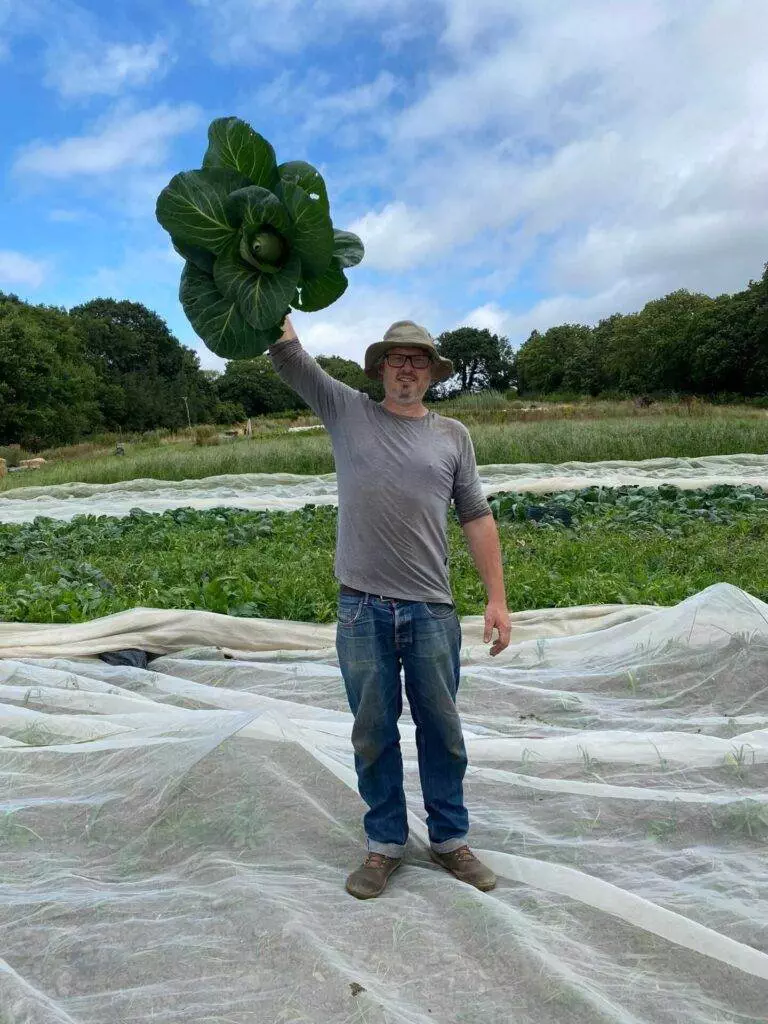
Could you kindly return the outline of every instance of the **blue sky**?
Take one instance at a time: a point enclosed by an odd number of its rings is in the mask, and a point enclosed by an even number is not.
[[[295,319],[309,350],[357,357],[395,319],[414,318],[436,333],[466,323],[491,327],[519,345],[531,330],[566,321],[591,322],[682,286],[716,293],[741,288],[768,261],[768,69],[768,8],[752,0],[467,0],[125,0],[121,3],[46,0],[0,0],[0,120],[4,142],[0,178],[0,288],[32,301],[68,306],[98,296],[140,300],[161,313],[179,338],[199,351],[204,366],[223,365],[197,341],[176,300],[180,266],[154,216],[155,196],[175,171],[199,166],[211,118],[240,115],[271,140],[281,160],[305,158],[320,166],[330,187],[335,224],[360,232],[368,251],[343,299],[328,310]]]

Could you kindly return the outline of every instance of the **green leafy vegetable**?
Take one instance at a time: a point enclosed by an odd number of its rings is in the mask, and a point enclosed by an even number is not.
[[[302,160],[277,165],[273,147],[247,124],[233,116],[212,121],[208,133],[209,143],[201,169],[176,174],[157,199],[157,219],[170,235],[175,249],[186,261],[180,285],[180,301],[193,328],[211,350],[225,359],[253,358],[280,336],[282,322],[292,306],[303,311],[317,311],[336,301],[348,287],[344,270],[359,263],[365,252],[360,238],[349,232],[333,229],[326,185],[318,170]]]
[[[180,299],[191,324],[198,335],[206,340],[208,346],[215,354],[228,358],[247,358],[257,338],[266,347],[280,336],[279,328],[273,329],[272,333],[256,334],[237,309],[233,300],[224,298],[210,275],[201,270],[189,261],[181,274]]]
[[[0,524],[0,621],[77,622],[135,607],[199,608],[226,614],[327,622],[335,620],[337,589],[333,569],[338,510],[327,506],[308,506],[294,513],[181,508],[158,514],[134,509],[127,517],[77,516],[68,522],[41,517],[24,524]],[[768,492],[755,487],[725,487],[694,491],[627,488],[594,488],[551,495],[506,493],[490,497],[499,523],[510,607],[516,610],[618,602],[671,605],[723,579],[766,601],[768,590],[764,567],[768,558]],[[460,615],[483,612],[485,595],[455,515],[448,518],[452,585]],[[761,633],[733,634],[723,670],[732,677],[734,660],[759,674],[760,664],[749,648],[766,649],[768,627]],[[570,529],[554,518],[534,523],[525,516],[526,508],[543,502],[573,511],[574,523]],[[744,771],[737,754],[728,763],[731,774]],[[701,657],[711,671],[711,653],[703,649]]]

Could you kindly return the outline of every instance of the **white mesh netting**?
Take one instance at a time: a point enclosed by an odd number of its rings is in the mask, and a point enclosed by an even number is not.
[[[77,626],[0,625],[1,899],[0,1019],[5,1024],[256,1024],[375,1024],[579,1022],[706,1024],[764,1021],[768,999],[768,607],[729,585],[717,585],[671,609],[598,608],[516,614],[512,647],[493,662],[480,644],[477,620],[466,622],[460,700],[470,761],[466,787],[474,845],[500,876],[499,888],[485,895],[461,884],[428,861],[411,721],[401,723],[412,836],[409,858],[381,899],[360,903],[344,893],[344,875],[359,861],[362,835],[350,740],[351,723],[328,627],[225,618],[207,613],[140,610]],[[128,646],[164,653],[146,669],[115,667],[79,655]]]
[[[75,483],[52,486],[29,486],[0,492],[0,522],[20,523],[33,520],[37,515],[67,520],[81,514],[123,516],[136,507],[148,512],[161,512],[182,506],[203,509],[227,506],[258,510],[295,510],[309,503],[335,505],[337,498],[335,474],[312,476],[284,474],[241,474],[180,481],[138,479],[106,485]],[[510,464],[481,466],[480,473],[486,495],[501,491],[553,492],[583,487],[632,485],[647,486],[669,483],[686,488],[698,488],[724,484],[749,484],[768,488],[768,455],[743,454],[694,458],[669,458],[640,461],[578,462],[559,464]]]

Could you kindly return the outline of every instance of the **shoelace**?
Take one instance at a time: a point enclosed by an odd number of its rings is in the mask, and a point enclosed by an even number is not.
[[[475,859],[474,855],[468,846],[464,846],[453,852],[453,856],[459,861],[471,861]]]
[[[376,853],[369,853],[366,857],[364,866],[376,869],[378,869],[385,867],[387,858],[383,855]]]

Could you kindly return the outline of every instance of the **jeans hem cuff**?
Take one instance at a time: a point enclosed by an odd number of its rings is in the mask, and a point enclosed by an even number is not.
[[[399,859],[403,857],[405,850],[405,845],[390,843],[383,843],[367,838],[367,848],[370,853],[377,853],[390,858]]]
[[[467,844],[467,838],[466,835],[453,838],[440,843],[430,842],[431,849],[438,854],[445,854],[454,852]]]

